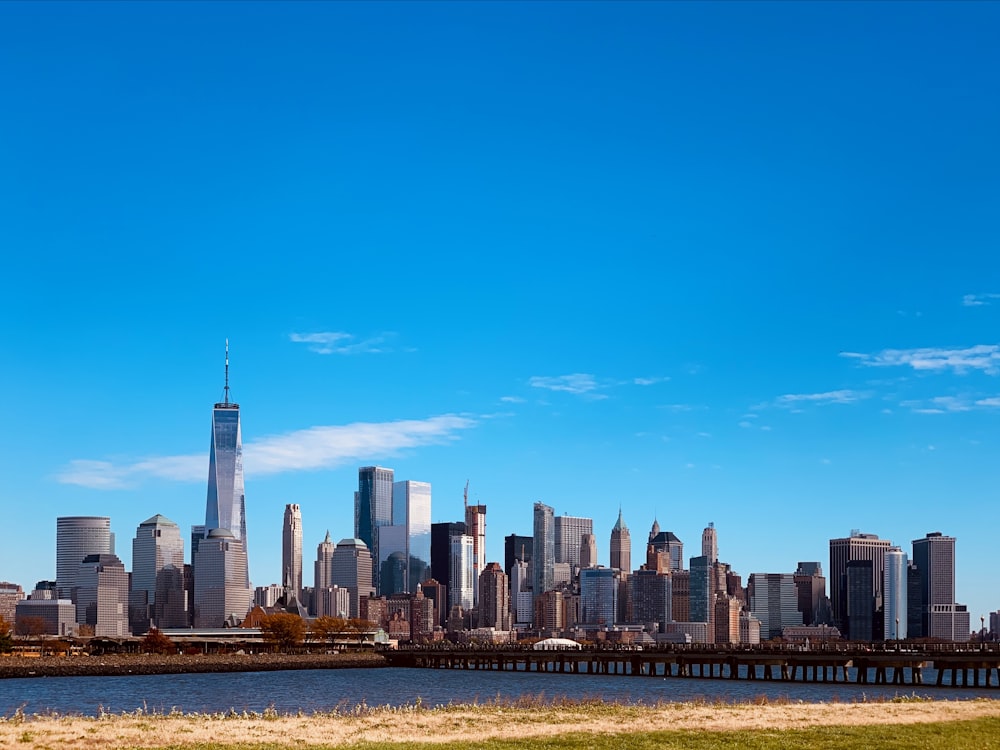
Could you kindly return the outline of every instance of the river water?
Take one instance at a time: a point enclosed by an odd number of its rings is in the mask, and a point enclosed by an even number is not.
[[[166,712],[176,709],[186,712],[261,711],[271,707],[280,712],[345,710],[358,705],[402,705],[419,701],[425,705],[477,702],[528,697],[549,700],[557,698],[601,698],[611,701],[654,703],[658,701],[717,700],[732,702],[784,699],[808,702],[837,700],[847,702],[915,695],[941,699],[1000,698],[1000,689],[953,688],[926,686],[890,686],[796,683],[691,678],[420,669],[382,668],[283,671],[252,673],[150,675],[114,677],[49,677],[0,680],[0,715],[8,716],[15,712],[96,715],[102,711],[116,713],[144,710]],[[934,670],[925,670],[924,680],[933,683]]]

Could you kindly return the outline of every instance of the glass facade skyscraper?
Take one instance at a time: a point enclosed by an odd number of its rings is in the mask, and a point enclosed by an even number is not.
[[[379,541],[377,527],[393,524],[393,493],[394,473],[392,469],[377,466],[359,467],[358,490],[354,494],[355,505],[354,524],[355,538],[362,540],[370,551],[375,569],[375,582],[377,588],[379,552],[378,547]]]
[[[553,508],[540,502],[535,502],[533,510],[533,596],[536,597],[553,588],[554,582],[555,547],[555,533],[554,512]]]
[[[74,589],[77,585],[77,579],[83,559],[91,554],[114,554],[114,540],[110,528],[110,518],[89,516],[57,517],[56,550],[56,579],[57,599],[75,599]]]

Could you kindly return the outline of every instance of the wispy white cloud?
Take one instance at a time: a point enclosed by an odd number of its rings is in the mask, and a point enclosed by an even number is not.
[[[842,352],[840,356],[858,360],[863,366],[880,367],[907,366],[919,371],[935,371],[952,370],[958,373],[964,373],[969,370],[980,370],[992,375],[1000,372],[1000,345],[990,345],[982,344],[960,349],[939,348],[887,349],[875,354],[868,354],[852,352]]]
[[[1000,397],[976,398],[961,396],[940,396],[925,400],[910,400],[900,402],[900,406],[911,409],[914,413],[927,414],[935,414],[956,413],[1000,408]]]
[[[989,305],[993,303],[993,300],[1000,299],[1000,294],[994,293],[988,293],[984,294],[967,294],[962,297],[962,305],[968,307],[973,307]]]
[[[529,386],[559,392],[565,392],[577,395],[593,395],[600,387],[594,375],[582,373],[575,373],[561,376],[533,376],[528,380]]]
[[[310,351],[320,354],[347,354],[370,353],[384,353],[390,351],[386,344],[390,334],[384,333],[378,336],[359,341],[351,334],[344,332],[315,332],[311,333],[292,333],[288,336],[292,342],[307,344]]]
[[[244,466],[248,476],[261,476],[288,472],[330,469],[361,460],[375,460],[393,456],[405,450],[457,440],[460,431],[473,427],[477,422],[471,417],[456,415],[441,415],[422,420],[400,420],[383,423],[357,423],[341,426],[319,426],[254,440],[244,446]],[[120,489],[134,487],[148,479],[162,479],[185,482],[206,481],[208,471],[208,456],[204,454],[151,457],[133,461],[75,460],[55,476],[58,482],[98,489]]]
[[[521,403],[526,402],[524,398],[518,396],[508,395],[500,398],[500,402],[511,403]]]
[[[665,376],[663,377],[637,377],[633,379],[632,384],[640,386],[649,386],[668,381],[671,379]]]
[[[786,394],[778,397],[774,403],[779,406],[789,406],[807,403],[820,404],[849,404],[870,397],[869,393],[846,389],[816,393],[794,394]]]

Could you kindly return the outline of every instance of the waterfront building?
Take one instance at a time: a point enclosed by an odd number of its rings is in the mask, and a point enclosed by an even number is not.
[[[619,606],[619,585],[622,575],[619,569],[599,567],[601,568],[589,568],[580,572],[580,623],[586,626],[611,626],[616,623]]]
[[[458,534],[451,537],[451,545],[450,560],[451,564],[450,575],[449,602],[450,608],[461,607],[464,613],[470,612],[474,605],[474,589],[476,585],[473,575],[473,538],[467,534]]]
[[[884,556],[886,551],[893,546],[890,540],[881,539],[876,535],[852,530],[848,538],[830,539],[830,597],[834,623],[842,632],[848,632],[847,621],[847,566],[849,562],[857,560],[867,560],[872,562],[872,574],[873,610],[881,607],[881,601],[884,570]]]
[[[626,576],[631,569],[631,542],[630,533],[624,522],[621,507],[618,517],[612,529],[610,541],[610,568],[619,570]]]
[[[540,502],[535,502],[533,508],[533,560],[532,564],[533,580],[532,590],[535,597],[553,588],[554,582],[555,543],[554,513],[553,508]]]
[[[187,625],[186,595],[183,588],[184,547],[180,527],[165,516],[157,514],[139,524],[132,545],[132,566],[131,589],[129,595],[129,620],[131,631],[135,634],[145,633],[151,625],[161,628],[168,627],[182,627]],[[156,607],[158,593],[160,597],[160,608]]]
[[[657,641],[672,642],[686,642],[700,644],[709,643],[708,622],[702,622],[675,621],[662,624],[661,635],[657,637]]]
[[[593,536],[593,520],[590,518],[570,516],[564,515],[554,517],[554,533],[555,537],[554,560],[556,564],[563,563],[569,564],[571,568],[581,565],[580,557],[582,541],[585,535]]]
[[[335,546],[330,537],[329,529],[327,531],[324,540],[317,545],[317,554],[314,566],[314,588],[316,592],[332,587],[332,568]],[[317,594],[314,598],[311,610],[314,615],[319,616],[332,613],[321,610],[320,598]]]
[[[709,563],[713,564],[718,562],[718,550],[717,533],[713,523],[710,522],[707,527],[703,530],[702,539],[701,556],[708,558]]]
[[[194,561],[194,608],[193,619],[195,628],[218,628],[241,623],[250,609],[252,593],[248,585],[247,557],[241,540],[228,529],[213,528],[208,531],[207,537],[201,540]]]
[[[846,622],[848,639],[856,641],[870,641],[875,639],[875,630],[874,625],[876,606],[871,579],[872,560],[852,560],[847,563],[847,615]]]
[[[886,553],[884,562],[883,605],[883,629],[885,640],[902,640],[907,638],[907,595],[908,591],[907,578],[908,563],[906,554],[897,547],[892,547]]]
[[[472,538],[473,542],[472,558],[473,568],[472,572],[474,584],[473,602],[474,606],[478,606],[479,600],[479,588],[478,584],[479,578],[486,565],[486,516],[487,506],[480,504],[468,505],[467,500],[467,485],[464,500],[466,534]],[[428,524],[429,522],[429,509],[428,511]]]
[[[740,614],[740,643],[753,645],[760,643],[761,635],[761,622],[749,612],[744,609]]]
[[[372,556],[365,542],[356,538],[344,538],[336,546],[332,559],[330,585],[348,589],[350,593],[350,608],[349,617],[356,618],[360,616],[360,600],[375,595],[375,589],[372,583]]]
[[[628,579],[628,621],[642,625],[656,624],[657,630],[661,624],[672,620],[672,581],[669,573],[659,573],[654,570],[634,570]]]
[[[29,622],[37,624],[40,631],[39,635],[76,636],[78,631],[76,607],[70,599],[42,598],[30,598],[17,602],[14,617],[8,622],[12,624]]]
[[[16,618],[16,608],[17,604],[25,599],[25,594],[21,585],[5,581],[0,583],[0,618],[3,618],[9,625],[13,626]]]
[[[491,562],[485,568],[479,579],[478,628],[492,628],[505,631],[510,630],[511,626],[509,585],[507,576],[498,562]]]
[[[532,558],[533,542],[533,537],[513,534],[504,537],[504,548],[505,552],[504,561],[504,569],[510,576],[510,572],[516,560],[520,560],[526,563],[530,563]]]
[[[354,536],[364,542],[376,567],[373,580],[377,589],[377,566],[380,559],[378,545],[378,527],[392,524],[392,501],[394,478],[394,469],[376,466],[359,467],[358,491],[354,495],[355,505]]]
[[[940,531],[927,534],[924,538],[913,541],[913,561],[920,572],[922,593],[922,630],[925,637],[936,638],[953,641],[968,641],[970,634],[970,616],[965,606],[955,603],[955,537],[944,536]]]
[[[654,522],[655,535],[651,530],[650,538],[648,543],[654,553],[665,553],[669,561],[669,571],[673,573],[684,569],[683,542],[671,531],[659,531],[659,526]]]
[[[114,554],[93,554],[83,558],[77,577],[77,624],[91,626],[96,637],[122,637],[130,635],[128,620],[128,605],[129,577],[121,560]]]
[[[299,504],[286,504],[284,512],[282,538],[282,584],[285,590],[286,601],[290,601],[293,595],[297,601],[301,598],[303,565],[303,535],[301,509]]]
[[[793,574],[777,574],[755,573],[748,578],[747,592],[750,611],[760,623],[760,637],[765,639],[780,638],[783,628],[790,626],[799,626],[803,624],[801,614],[798,610],[798,600]]]
[[[114,542],[110,527],[110,518],[93,516],[57,517],[56,524],[56,598],[75,600],[74,589],[76,585],[81,563],[85,557],[95,554],[114,554]]]

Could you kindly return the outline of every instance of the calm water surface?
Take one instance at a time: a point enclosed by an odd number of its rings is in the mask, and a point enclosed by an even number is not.
[[[1000,689],[937,688],[932,686],[864,686],[689,678],[637,677],[621,675],[601,675],[384,668],[287,671],[279,672],[102,677],[50,677],[0,680],[0,715],[9,715],[19,708],[28,713],[50,712],[95,715],[102,710],[117,713],[142,708],[166,713],[175,708],[186,712],[261,711],[272,706],[280,712],[322,711],[359,705],[402,705],[419,700],[429,705],[517,698],[523,696],[590,698],[646,703],[700,699],[732,702],[747,701],[763,696],[811,702],[835,700],[849,702],[881,697],[921,695],[941,699],[1000,698]],[[933,682],[935,672],[930,669],[924,671],[925,682]]]

